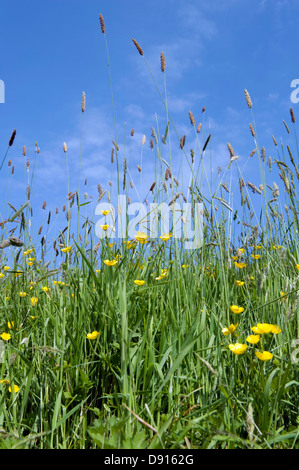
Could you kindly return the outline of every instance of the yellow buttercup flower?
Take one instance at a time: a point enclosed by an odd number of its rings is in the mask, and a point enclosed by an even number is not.
[[[41,289],[45,292],[49,292],[50,290],[50,288],[46,286],[43,286]]]
[[[11,339],[11,334],[3,332],[0,336],[4,341],[7,341]]]
[[[138,231],[136,236],[135,237],[136,240],[142,244],[146,244],[148,241],[148,236],[143,232]]]
[[[25,292],[21,292],[19,293],[20,297],[24,297],[28,294]]]
[[[172,234],[170,233],[166,233],[168,234],[162,234],[160,237],[160,239],[164,241],[168,241],[172,236]]]
[[[248,265],[246,263],[240,262],[234,262],[235,266],[240,269],[244,268]]]
[[[244,308],[242,307],[240,307],[236,305],[232,305],[231,307],[230,305],[230,309],[233,313],[238,314],[242,313],[244,310]]]
[[[13,322],[8,322],[7,325],[9,329],[13,329],[14,327],[14,322],[12,321]]]
[[[299,264],[296,264],[296,267],[298,271],[299,269]],[[4,269],[5,269],[5,268],[4,267]]]
[[[110,260],[112,261],[108,260],[104,260],[104,264],[108,266],[115,266],[118,262],[118,260]]]
[[[65,253],[70,252],[72,248],[73,244],[72,246],[68,246],[61,249],[62,252]]]
[[[111,211],[112,210],[101,210],[102,215],[107,216]]]
[[[246,283],[244,281],[236,280],[235,281],[236,285],[238,286],[242,286]]]
[[[288,294],[281,291],[280,292],[280,296],[283,298],[279,299],[279,302],[283,302],[286,301],[287,296]]]
[[[110,225],[104,224],[106,225],[101,225],[100,227],[105,231],[107,231]]]
[[[36,297],[31,297],[31,304],[32,306],[36,306],[37,302],[38,302],[38,298]]]
[[[92,333],[88,333],[86,336],[86,338],[91,340],[95,340],[100,333],[97,331],[93,331]]]
[[[231,344],[229,345],[229,349],[235,354],[240,355],[246,352],[248,346],[246,344],[236,343],[235,344]]]
[[[10,267],[8,266],[4,266],[3,270],[4,268],[4,271],[9,271],[10,269]],[[298,264],[298,266],[299,266],[299,265]],[[299,269],[299,268],[298,267],[298,269]]]
[[[0,380],[0,384],[10,385],[9,384],[9,379],[2,379],[4,380]]]
[[[28,266],[32,266],[34,264],[35,258],[27,258],[26,263]]]
[[[277,334],[281,332],[282,331],[278,325],[273,325],[273,327],[271,333],[273,334]]]
[[[184,269],[189,268],[189,267],[188,263],[187,265],[182,265],[183,270]]]
[[[139,286],[141,286],[145,284],[145,281],[143,280],[134,280],[134,283]]]
[[[34,250],[35,249],[30,249],[28,250],[23,253],[23,256],[25,256],[33,252]]]
[[[226,327],[222,329],[222,333],[225,335],[231,334],[234,333],[238,326],[238,322],[236,325],[232,324],[228,327],[226,329]]]
[[[255,354],[258,358],[259,359],[263,361],[268,361],[272,359],[273,358],[273,354],[267,351],[259,352],[261,351],[256,351]]]
[[[17,385],[14,385],[14,393],[17,393],[20,389]],[[9,392],[12,392],[12,388],[10,387],[8,388]]]
[[[253,259],[257,260],[260,259],[261,255],[257,254],[253,254],[251,255]]]
[[[3,278],[5,275],[2,273],[0,273],[0,278]]]
[[[262,323],[257,323],[257,326],[255,326],[251,327],[251,329],[254,333],[262,335],[263,334],[267,334],[272,332],[273,330],[274,325],[266,323],[260,324]]]
[[[246,341],[252,344],[257,344],[260,340],[260,335],[251,335],[246,338]]]

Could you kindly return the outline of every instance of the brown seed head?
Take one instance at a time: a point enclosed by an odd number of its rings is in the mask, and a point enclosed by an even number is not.
[[[82,94],[81,110],[83,114],[85,110],[86,100],[86,95],[84,91]]]
[[[247,104],[250,109],[252,108],[252,102],[249,94],[247,90],[245,89],[244,88],[244,92]]]
[[[23,156],[26,156],[26,146],[23,146]]]
[[[101,28],[102,33],[105,34],[105,24],[104,19],[101,13],[99,16],[99,17]]]
[[[66,154],[67,150],[67,145],[64,141],[63,146],[63,150]]]
[[[189,111],[189,116],[190,122],[192,126],[195,126],[195,119],[191,111]]]
[[[138,51],[141,56],[145,55],[144,54],[144,53],[138,42],[133,38],[132,40]]]
[[[16,134],[16,128],[13,132],[9,141],[9,146],[11,147],[13,144]]]
[[[253,127],[251,123],[249,126],[251,131],[252,136],[255,137],[255,132]]]
[[[294,124],[295,122],[295,118],[294,113],[292,108],[290,109],[291,119]]]
[[[164,72],[165,72],[166,68],[166,64],[164,52],[161,52],[161,57],[160,55],[161,63],[161,71]]]

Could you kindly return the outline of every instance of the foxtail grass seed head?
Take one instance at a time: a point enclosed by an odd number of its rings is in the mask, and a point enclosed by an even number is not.
[[[10,167],[12,163],[11,158],[8,162],[8,167]]]
[[[12,134],[9,141],[9,146],[10,148],[13,144],[16,136],[16,129],[15,129]]]
[[[195,127],[195,119],[191,111],[189,111],[189,116],[190,122],[193,127]]]
[[[229,142],[227,145],[230,155],[231,160],[232,158],[233,157],[235,156],[235,154],[231,144]]]
[[[56,215],[58,215],[59,211],[58,207],[56,207]]]
[[[153,149],[154,145],[153,139],[151,137],[150,142],[150,148]]]
[[[112,142],[116,150],[119,151],[119,147],[117,143],[116,143],[113,139]]]
[[[46,201],[44,201],[42,207],[43,211],[44,210],[46,209],[46,205],[47,205]]]
[[[86,95],[84,91],[82,94],[81,110],[83,114],[84,113],[86,104]]]
[[[272,167],[272,159],[270,155],[268,158],[268,159],[267,163],[271,171]]]
[[[71,211],[69,208],[66,213],[66,220],[69,221],[70,221],[71,217]]]
[[[208,136],[206,141],[203,147],[202,151],[204,152],[210,140],[211,136],[211,134],[208,135],[210,136]]]
[[[132,129],[130,134],[132,138],[134,135],[135,131],[136,130]]]
[[[203,124],[199,123],[197,129],[197,133],[199,134],[201,130],[202,125]]]
[[[26,146],[23,146],[23,156],[26,156]]]
[[[283,123],[286,129],[288,134],[290,134],[289,128],[288,127],[285,121],[283,119]]]
[[[203,114],[206,110],[205,106],[203,106],[202,108],[202,112]]]
[[[101,29],[102,33],[105,34],[105,24],[104,19],[101,13],[99,16],[99,17]]]
[[[251,123],[249,126],[251,131],[252,136],[255,137],[255,132],[253,127]]]
[[[144,53],[138,42],[133,38],[132,40],[140,55],[143,56],[144,54]]]
[[[158,141],[156,133],[154,128],[151,129],[152,133],[151,135],[155,141],[156,145],[158,142]]]
[[[138,165],[137,164],[137,168],[140,173],[142,172],[142,170],[140,166]]]
[[[165,72],[166,68],[166,64],[164,52],[162,51],[160,56],[161,64],[161,71],[164,72]]]
[[[38,233],[38,235],[40,235],[42,231],[43,226],[40,226]]]
[[[150,191],[154,192],[153,191],[153,190],[155,187],[156,186],[156,182],[153,182],[149,190]]]
[[[272,138],[275,146],[277,146],[277,142],[274,136],[272,134]]]
[[[261,156],[264,163],[266,159],[266,150],[264,146],[263,146],[261,150]]]
[[[64,141],[63,145],[63,149],[64,153],[67,153],[67,145]]]
[[[294,123],[295,123],[295,116],[292,108],[290,108],[291,121]]]
[[[257,148],[255,148],[250,154],[250,155],[248,156],[253,157],[257,150]]]
[[[247,90],[248,89],[244,89],[244,92],[247,104],[250,109],[252,108],[252,102],[249,94]]]
[[[142,146],[144,146],[146,141],[146,137],[147,136],[143,135],[141,143]]]
[[[15,166],[13,164],[11,174],[14,174]]]
[[[115,162],[114,161],[114,148],[113,146],[111,153],[111,163]]]
[[[183,149],[185,145],[186,136],[184,134],[184,136],[180,138],[180,148]]]

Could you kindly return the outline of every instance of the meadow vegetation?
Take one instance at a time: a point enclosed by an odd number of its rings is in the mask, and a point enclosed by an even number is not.
[[[298,448],[299,425],[298,420],[298,297],[299,254],[298,249],[298,153],[295,116],[291,108],[289,125],[283,120],[284,132],[293,139],[294,147],[278,145],[273,135],[274,158],[267,158],[264,147],[260,147],[254,119],[254,107],[248,91],[244,91],[244,106],[248,107],[249,127],[255,148],[247,158],[256,160],[258,185],[247,180],[231,143],[227,143],[228,159],[212,189],[206,169],[210,164],[209,148],[213,155],[211,134],[205,128],[205,107],[201,110],[202,121],[197,123],[191,110],[186,117],[194,131],[194,149],[186,149],[185,136],[177,135],[176,128],[167,108],[166,59],[162,51],[160,58],[165,87],[162,91],[154,80],[153,93],[157,90],[165,107],[166,129],[162,136],[157,123],[153,123],[149,144],[143,137],[137,179],[132,180],[127,156],[113,134],[111,164],[117,176],[117,184],[98,185],[98,202],[111,201],[113,194],[126,194],[129,207],[133,188],[138,186],[144,196],[140,202],[167,202],[170,208],[179,207],[188,201],[193,209],[197,202],[203,205],[203,245],[199,248],[186,251],[184,238],[173,237],[172,228],[155,239],[142,229],[124,240],[111,238],[109,210],[101,212],[106,222],[102,225],[103,237],[96,237],[94,215],[88,216],[88,205],[79,182],[76,190],[68,190],[63,209],[66,215],[66,226],[60,228],[54,238],[47,237],[44,229],[33,235],[31,228],[31,191],[34,186],[35,166],[31,161],[26,166],[26,199],[19,209],[6,200],[11,212],[9,218],[0,218],[0,335],[2,344],[0,367],[0,448],[137,449],[273,449]],[[142,150],[145,144],[152,148],[154,176],[152,187],[143,187]],[[190,182],[186,188],[179,184],[178,164],[173,164],[173,147],[180,148],[182,158],[190,170]],[[232,209],[231,190],[236,182],[229,177],[234,167],[238,169],[239,210]],[[8,166],[12,169],[10,157],[16,135],[14,130],[1,165],[1,172]],[[106,46],[109,67],[108,45],[104,20],[100,14],[100,26]],[[152,74],[141,46],[133,39],[133,45]],[[69,177],[68,147],[65,142],[61,148]],[[86,101],[83,92],[81,108],[83,126]],[[274,170],[280,178],[279,183],[271,180]],[[108,66],[111,87],[112,107],[114,113],[112,82]],[[50,225],[50,212],[44,226]],[[38,165],[38,147],[34,158]],[[202,193],[203,181],[207,189]]]

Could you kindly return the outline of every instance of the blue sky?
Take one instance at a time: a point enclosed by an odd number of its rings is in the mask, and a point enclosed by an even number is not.
[[[132,178],[139,189],[139,176],[135,166],[140,163],[142,135],[147,139],[143,151],[143,188],[149,188],[154,179],[153,152],[149,147],[152,127],[164,134],[166,122],[165,108],[146,65],[148,64],[160,90],[164,94],[164,76],[160,69],[160,52],[164,51],[166,59],[166,80],[168,108],[179,135],[186,135],[186,151],[195,146],[194,133],[188,117],[189,110],[193,112],[197,124],[204,121],[203,141],[211,133],[207,168],[217,180],[217,167],[226,168],[229,161],[227,142],[231,143],[239,158],[238,163],[244,170],[244,179],[257,185],[261,184],[256,156],[247,160],[255,145],[249,129],[252,118],[244,97],[244,88],[250,92],[260,146],[265,145],[267,156],[277,157],[271,136],[294,147],[294,141],[285,131],[283,119],[290,125],[290,107],[297,113],[297,103],[291,103],[291,81],[299,77],[298,64],[298,24],[299,5],[296,0],[227,0],[198,1],[164,0],[138,1],[52,0],[38,1],[2,0],[0,22],[1,57],[0,78],[5,84],[5,103],[0,104],[0,161],[5,153],[12,130],[17,129],[16,139],[8,154],[16,170],[12,176],[6,162],[0,174],[2,194],[0,205],[1,218],[8,217],[7,201],[19,207],[25,200],[24,158],[21,151],[25,144],[32,169],[36,141],[40,150],[36,165],[36,174],[32,193],[35,225],[46,224],[48,209],[54,214],[57,205],[60,211],[66,200],[67,189],[65,155],[62,148],[63,142],[67,142],[70,173],[70,191],[76,191],[78,183],[81,125],[81,95],[86,92],[86,110],[83,117],[81,189],[97,200],[97,184],[108,190],[110,178],[116,191],[115,168],[110,163],[112,141],[115,137],[105,42],[100,29],[99,14],[104,16],[109,52],[121,170],[124,155],[130,161]],[[181,154],[175,132],[171,127],[173,168],[179,168]],[[144,51],[144,58],[139,55],[132,42],[132,38],[137,39]],[[275,173],[269,176],[269,185],[275,180],[282,189],[282,182]],[[237,173],[233,172],[232,189],[238,190]],[[182,178],[188,181],[188,167],[184,162]],[[40,208],[46,199],[47,213]],[[169,148],[162,156],[169,161]],[[129,136],[132,128],[136,130],[133,139]],[[229,175],[223,181],[230,183]],[[87,177],[87,187],[82,186]],[[207,111],[202,114],[203,105]]]

